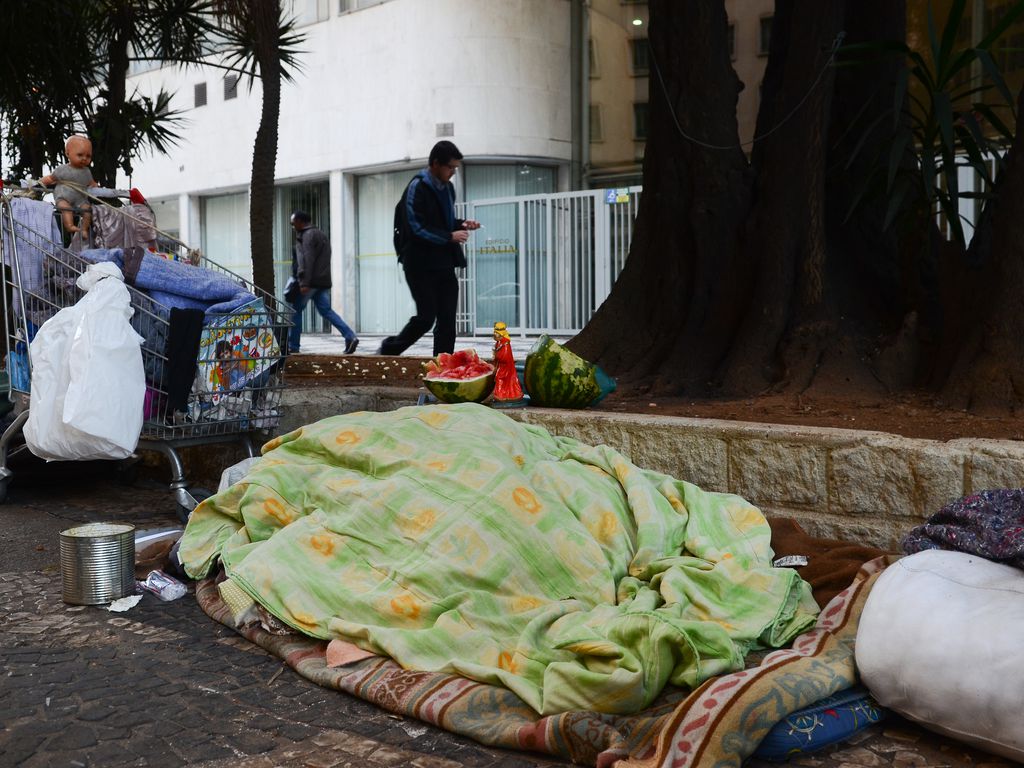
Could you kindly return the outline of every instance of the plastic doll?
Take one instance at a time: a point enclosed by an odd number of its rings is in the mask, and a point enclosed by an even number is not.
[[[523,399],[523,392],[517,374],[511,346],[511,340],[505,322],[495,322],[493,334],[495,339],[494,354],[494,362],[496,369],[493,396],[496,401],[517,401]]]
[[[54,196],[56,207],[61,211],[64,230],[71,233],[81,231],[87,234],[91,223],[91,206],[84,190],[99,185],[93,178],[89,167],[92,159],[92,145],[90,140],[83,136],[75,135],[66,140],[65,151],[69,162],[58,167],[50,174],[41,179],[41,183],[47,186],[55,184]],[[80,227],[75,224],[75,209],[82,213]]]

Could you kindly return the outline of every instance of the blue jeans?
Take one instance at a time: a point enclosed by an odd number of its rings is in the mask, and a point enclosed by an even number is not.
[[[329,288],[313,288],[307,293],[301,296],[291,304],[294,311],[293,325],[289,332],[288,341],[289,353],[299,352],[301,334],[302,314],[305,307],[311,301],[319,314],[338,330],[348,343],[356,338],[356,334],[331,307]]]

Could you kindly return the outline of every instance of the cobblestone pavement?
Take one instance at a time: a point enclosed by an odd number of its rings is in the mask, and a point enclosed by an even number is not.
[[[13,482],[6,504],[0,506],[0,766],[206,766],[213,768],[290,766],[350,768],[492,766],[503,768],[563,765],[542,756],[491,749],[417,721],[399,718],[351,696],[318,687],[295,674],[280,661],[204,615],[192,595],[164,604],[148,593],[132,611],[115,615],[102,607],[68,606],[60,600],[59,532],[80,522],[125,520],[145,529],[175,525],[174,503],[164,486],[144,479],[128,487],[88,472],[70,479],[55,468],[50,478],[22,486]],[[832,768],[855,766],[993,766],[1007,763],[961,747],[900,721],[874,728],[848,744],[795,760],[794,764]]]

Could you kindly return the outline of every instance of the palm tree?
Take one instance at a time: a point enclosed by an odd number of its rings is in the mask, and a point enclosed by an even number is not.
[[[198,63],[209,50],[209,39],[215,31],[211,0],[98,0],[40,3],[33,0],[7,0],[5,24],[0,25],[0,48],[5,76],[0,82],[0,120],[9,130],[8,152],[14,175],[41,175],[43,166],[60,163],[66,136],[76,131],[88,134],[94,143],[93,176],[104,185],[113,186],[118,168],[130,175],[132,159],[144,145],[164,153],[176,140],[175,124],[181,119],[168,108],[171,96],[162,90],[153,98],[127,93],[128,70],[133,59]]]
[[[93,0],[83,5],[88,28],[97,52],[97,65],[102,74],[98,105],[84,116],[87,130],[94,143],[93,176],[103,184],[114,186],[118,167],[128,175],[132,173],[131,159],[144,143],[163,153],[178,140],[174,126],[181,118],[168,110],[171,95],[161,90],[154,98],[127,94],[127,81],[131,60],[174,61],[187,65],[198,63],[210,50],[209,40],[216,31],[211,0]]]
[[[220,0],[217,5],[221,18],[227,53],[225,63],[247,74],[250,89],[258,76],[261,80],[263,91],[260,121],[254,144],[250,189],[250,233],[254,284],[271,294],[275,293],[275,280],[273,257],[273,221],[274,183],[279,132],[279,122],[282,81],[292,81],[292,71],[298,70],[298,47],[305,38],[294,32],[294,20],[285,18],[280,0]]]
[[[12,175],[19,177],[26,175],[41,176],[44,165],[51,165],[63,152],[64,138],[79,127],[80,116],[88,107],[90,88],[97,84],[92,40],[83,19],[84,3],[36,3],[31,0],[12,0],[4,6],[8,16],[0,27],[0,60],[5,77],[0,78],[0,124],[5,130],[6,147]]]
[[[0,62],[8,76],[0,80],[0,124],[8,129],[7,147],[14,175],[41,175],[43,167],[61,163],[65,137],[76,131],[88,134],[94,143],[93,176],[102,184],[113,187],[118,169],[131,175],[133,158],[146,146],[163,153],[179,140],[176,128],[181,116],[169,109],[171,94],[162,90],[152,97],[128,93],[127,80],[131,61],[146,60],[218,67],[248,75],[250,89],[258,76],[263,86],[262,113],[254,147],[251,182],[250,224],[254,282],[269,293],[274,291],[272,216],[282,80],[291,80],[303,36],[294,33],[294,22],[284,17],[281,0],[84,0],[80,2],[39,3],[35,0],[7,0],[5,24],[0,25]],[[212,54],[221,53],[220,63]]]

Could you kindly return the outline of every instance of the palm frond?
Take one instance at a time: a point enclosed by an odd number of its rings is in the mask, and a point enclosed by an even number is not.
[[[306,52],[301,48],[306,39],[304,34],[295,31],[296,18],[286,16],[279,0],[263,0],[259,2],[244,2],[240,0],[217,0],[215,4],[221,23],[220,29],[223,40],[224,63],[247,77],[250,89],[256,78],[262,76],[260,62],[261,57],[267,52],[272,51],[277,61],[278,74],[283,80],[291,82],[297,72],[301,70],[301,55]]]

